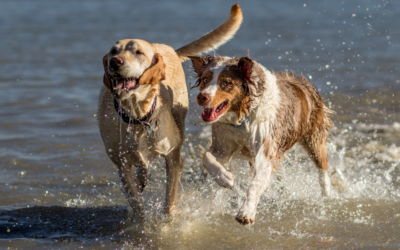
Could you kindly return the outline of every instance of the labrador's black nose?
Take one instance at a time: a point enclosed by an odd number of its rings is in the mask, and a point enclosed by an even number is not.
[[[110,68],[113,70],[118,70],[120,66],[122,66],[124,63],[123,59],[119,57],[113,57],[110,61]]]

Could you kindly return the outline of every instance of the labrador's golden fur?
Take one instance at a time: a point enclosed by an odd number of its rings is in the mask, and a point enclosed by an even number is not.
[[[142,192],[147,180],[147,172],[152,161],[158,154],[166,159],[167,180],[166,189],[166,200],[164,210],[165,215],[176,213],[178,181],[183,168],[183,163],[180,153],[184,138],[185,118],[188,111],[188,96],[184,73],[181,62],[187,60],[188,56],[193,56],[216,48],[229,40],[239,28],[242,21],[242,13],[239,6],[236,4],[232,6],[229,18],[218,28],[194,42],[176,50],[167,45],[161,44],[151,44],[143,40],[135,39],[119,40],[103,58],[104,74],[103,80],[104,85],[100,91],[98,109],[98,118],[100,130],[107,154],[113,163],[117,165],[120,177],[128,203],[128,209],[131,218],[144,219],[144,204]],[[121,119],[114,106],[115,100],[118,104],[118,108],[133,120],[147,117],[147,121],[156,121],[156,125],[150,135],[142,124],[129,124]],[[137,167],[136,175],[133,167]]]

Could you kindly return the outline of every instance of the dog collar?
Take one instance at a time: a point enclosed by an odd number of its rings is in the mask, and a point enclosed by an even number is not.
[[[237,122],[240,124],[234,125],[236,124],[232,124],[233,127],[240,130],[247,132],[249,131],[249,127],[248,120],[249,122],[249,117],[245,117],[241,119]]]
[[[157,123],[156,119],[153,119],[149,121],[148,120],[152,115],[154,112],[157,102],[157,94],[156,94],[153,101],[153,104],[149,112],[144,117],[136,119],[131,118],[125,111],[122,106],[120,107],[117,100],[114,97],[114,106],[116,111],[121,118],[125,123],[132,124],[141,124],[150,135],[157,125]]]
[[[239,120],[239,124],[241,125],[249,120],[246,118],[242,118],[244,119]]]

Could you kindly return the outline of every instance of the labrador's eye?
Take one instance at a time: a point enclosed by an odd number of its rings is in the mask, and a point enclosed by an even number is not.
[[[117,53],[117,49],[115,48],[113,48],[110,53],[113,55]]]
[[[144,53],[138,50],[137,49],[136,54],[140,55],[143,54],[144,54]]]

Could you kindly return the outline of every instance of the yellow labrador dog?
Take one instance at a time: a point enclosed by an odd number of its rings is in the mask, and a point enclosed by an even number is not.
[[[143,40],[135,39],[119,40],[103,58],[104,74],[103,80],[104,84],[99,94],[98,113],[98,120],[101,134],[108,156],[118,168],[119,174],[128,203],[128,209],[130,218],[144,219],[144,201],[142,195],[143,189],[146,184],[149,166],[154,158],[159,155],[165,158],[167,179],[166,188],[166,199],[164,209],[164,214],[172,214],[176,212],[176,204],[179,176],[183,169],[183,163],[180,153],[184,138],[185,120],[188,109],[188,96],[184,73],[181,62],[187,60],[189,56],[194,56],[217,48],[233,37],[242,22],[242,11],[236,3],[231,9],[229,18],[219,27],[201,38],[175,51],[172,47],[162,44],[151,44]],[[136,173],[133,167],[137,168]]]

